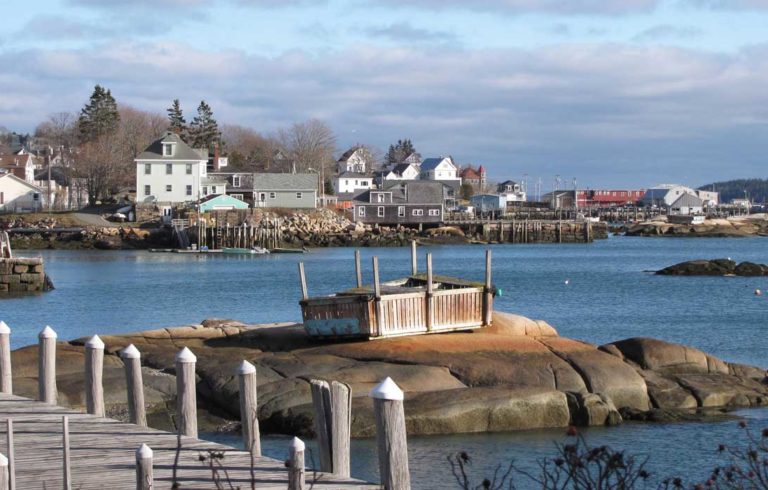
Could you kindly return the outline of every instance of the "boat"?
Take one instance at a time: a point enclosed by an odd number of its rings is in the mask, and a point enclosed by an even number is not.
[[[293,253],[298,254],[307,252],[307,250],[303,248],[302,249],[294,248],[274,248],[269,250],[272,253],[283,253],[281,254]]]
[[[222,253],[227,254],[241,254],[256,255],[269,254],[270,252],[269,250],[259,247],[249,248],[227,247],[223,247],[221,250]]]

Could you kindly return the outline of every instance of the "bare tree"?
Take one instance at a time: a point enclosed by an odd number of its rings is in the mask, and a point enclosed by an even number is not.
[[[266,171],[283,171],[274,167],[274,155],[279,145],[272,139],[263,136],[251,128],[237,125],[223,125],[222,130],[222,138],[229,157],[229,164],[235,169],[253,172]]]
[[[55,150],[67,149],[68,150],[74,147],[77,142],[77,118],[75,114],[68,112],[57,112],[49,115],[48,119],[38,125],[35,131],[35,137],[41,139],[49,146]]]
[[[117,188],[118,184],[125,178],[124,171],[124,161],[118,151],[118,146],[114,144],[112,135],[104,135],[80,145],[75,161],[74,175],[84,183],[90,203],[109,197]]]
[[[318,172],[321,185],[318,193],[322,193],[326,182],[326,175],[332,175],[334,163],[333,155],[336,147],[336,137],[332,130],[325,122],[315,119],[300,123],[295,123],[287,129],[283,129],[278,132],[278,140],[282,150],[295,167],[295,172]]]

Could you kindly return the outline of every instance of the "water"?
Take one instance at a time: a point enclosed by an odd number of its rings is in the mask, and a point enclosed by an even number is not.
[[[617,237],[587,245],[524,245],[494,246],[494,283],[504,291],[495,308],[549,321],[562,335],[599,344],[634,336],[648,336],[691,345],[730,361],[765,366],[768,295],[754,296],[754,288],[768,290],[768,278],[664,277],[646,273],[687,259],[731,257],[738,261],[768,262],[765,239],[660,239]],[[231,318],[249,322],[299,321],[297,262],[305,261],[310,294],[329,293],[354,283],[352,249],[326,249],[303,255],[276,255],[256,257],[156,254],[141,251],[101,252],[43,251],[23,254],[42,256],[57,289],[44,295],[0,300],[0,317],[12,327],[14,348],[34,342],[42,325],[51,324],[65,339],[194,323],[210,317]],[[651,467],[658,474],[687,476],[685,468],[695,464],[700,478],[717,460],[714,450],[719,442],[732,440],[739,434],[734,421],[714,424],[628,425],[609,429],[589,429],[589,441],[651,455]],[[513,459],[526,463],[553,453],[553,441],[563,441],[562,431],[532,431],[516,433],[413,438],[409,439],[415,488],[446,488],[452,481],[445,457],[450,451],[466,450],[474,455],[478,473],[489,474],[497,462]],[[484,246],[445,246],[428,248],[433,254],[436,273],[483,280]],[[410,263],[407,249],[362,249],[366,281],[370,283],[370,256],[378,254],[383,280],[408,274]],[[353,475],[376,480],[375,456],[371,441],[355,441]],[[286,441],[277,437],[265,440],[266,453],[283,459]],[[740,414],[754,419],[754,425],[768,425],[768,410],[751,410]]]

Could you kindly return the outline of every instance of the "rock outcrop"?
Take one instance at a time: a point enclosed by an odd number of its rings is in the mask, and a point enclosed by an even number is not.
[[[353,436],[372,436],[375,431],[371,402],[366,393],[383,378],[390,375],[405,390],[406,423],[410,434],[430,434],[493,431],[584,425],[608,425],[622,422],[622,418],[659,419],[659,412],[682,412],[701,408],[754,406],[768,404],[768,387],[763,369],[727,363],[695,349],[652,339],[634,338],[600,346],[563,338],[547,323],[495,311],[492,326],[477,331],[339,343],[317,342],[307,337],[299,324],[280,324],[249,326],[232,320],[206,320],[203,324],[102,337],[107,346],[104,375],[108,414],[120,417],[126,414],[125,386],[122,363],[116,353],[132,342],[141,351],[146,395],[152,425],[167,429],[174,419],[174,355],[185,345],[197,354],[198,396],[203,412],[202,428],[239,418],[238,384],[233,371],[242,358],[256,365],[259,388],[259,416],[263,432],[311,434],[313,416],[308,378],[320,378],[350,383],[353,394]],[[84,405],[82,380],[85,339],[59,344],[57,364],[61,403],[79,407]],[[13,351],[15,393],[28,396],[36,395],[37,347],[32,346]]]
[[[738,264],[734,261],[730,259],[716,259],[712,260],[700,260],[688,261],[676,264],[655,272],[659,275],[681,275],[685,276],[698,275],[729,276],[727,275],[744,276],[768,276],[768,265],[749,262],[742,262]]]
[[[727,219],[707,219],[703,223],[689,224],[679,224],[666,222],[664,218],[636,223],[630,226],[626,231],[627,236],[644,236],[653,237],[657,236],[714,237],[733,237],[768,236],[768,220],[765,215],[753,215],[744,217],[734,217]]]

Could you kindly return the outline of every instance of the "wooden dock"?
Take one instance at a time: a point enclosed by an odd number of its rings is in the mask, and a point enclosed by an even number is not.
[[[149,428],[82,413],[73,410],[7,394],[0,394],[0,453],[8,455],[6,420],[13,420],[13,436],[16,489],[64,488],[63,416],[68,416],[69,434],[71,489],[136,489],[136,450],[144,443],[154,451],[154,489],[171,489],[174,481],[173,472],[176,466],[178,489],[251,488],[252,474],[257,489],[287,489],[288,485],[288,472],[283,461],[262,457],[255,457],[252,471],[249,453],[226,446],[189,437],[181,437],[178,465],[173,464],[177,455],[177,435]],[[380,486],[359,481],[335,477],[329,474],[318,473],[313,489],[374,489]],[[209,457],[209,451],[223,453],[219,474],[222,478],[225,471],[232,486],[216,487],[208,461],[201,461],[201,456]],[[314,477],[311,470],[307,470],[306,478],[308,489]]]

